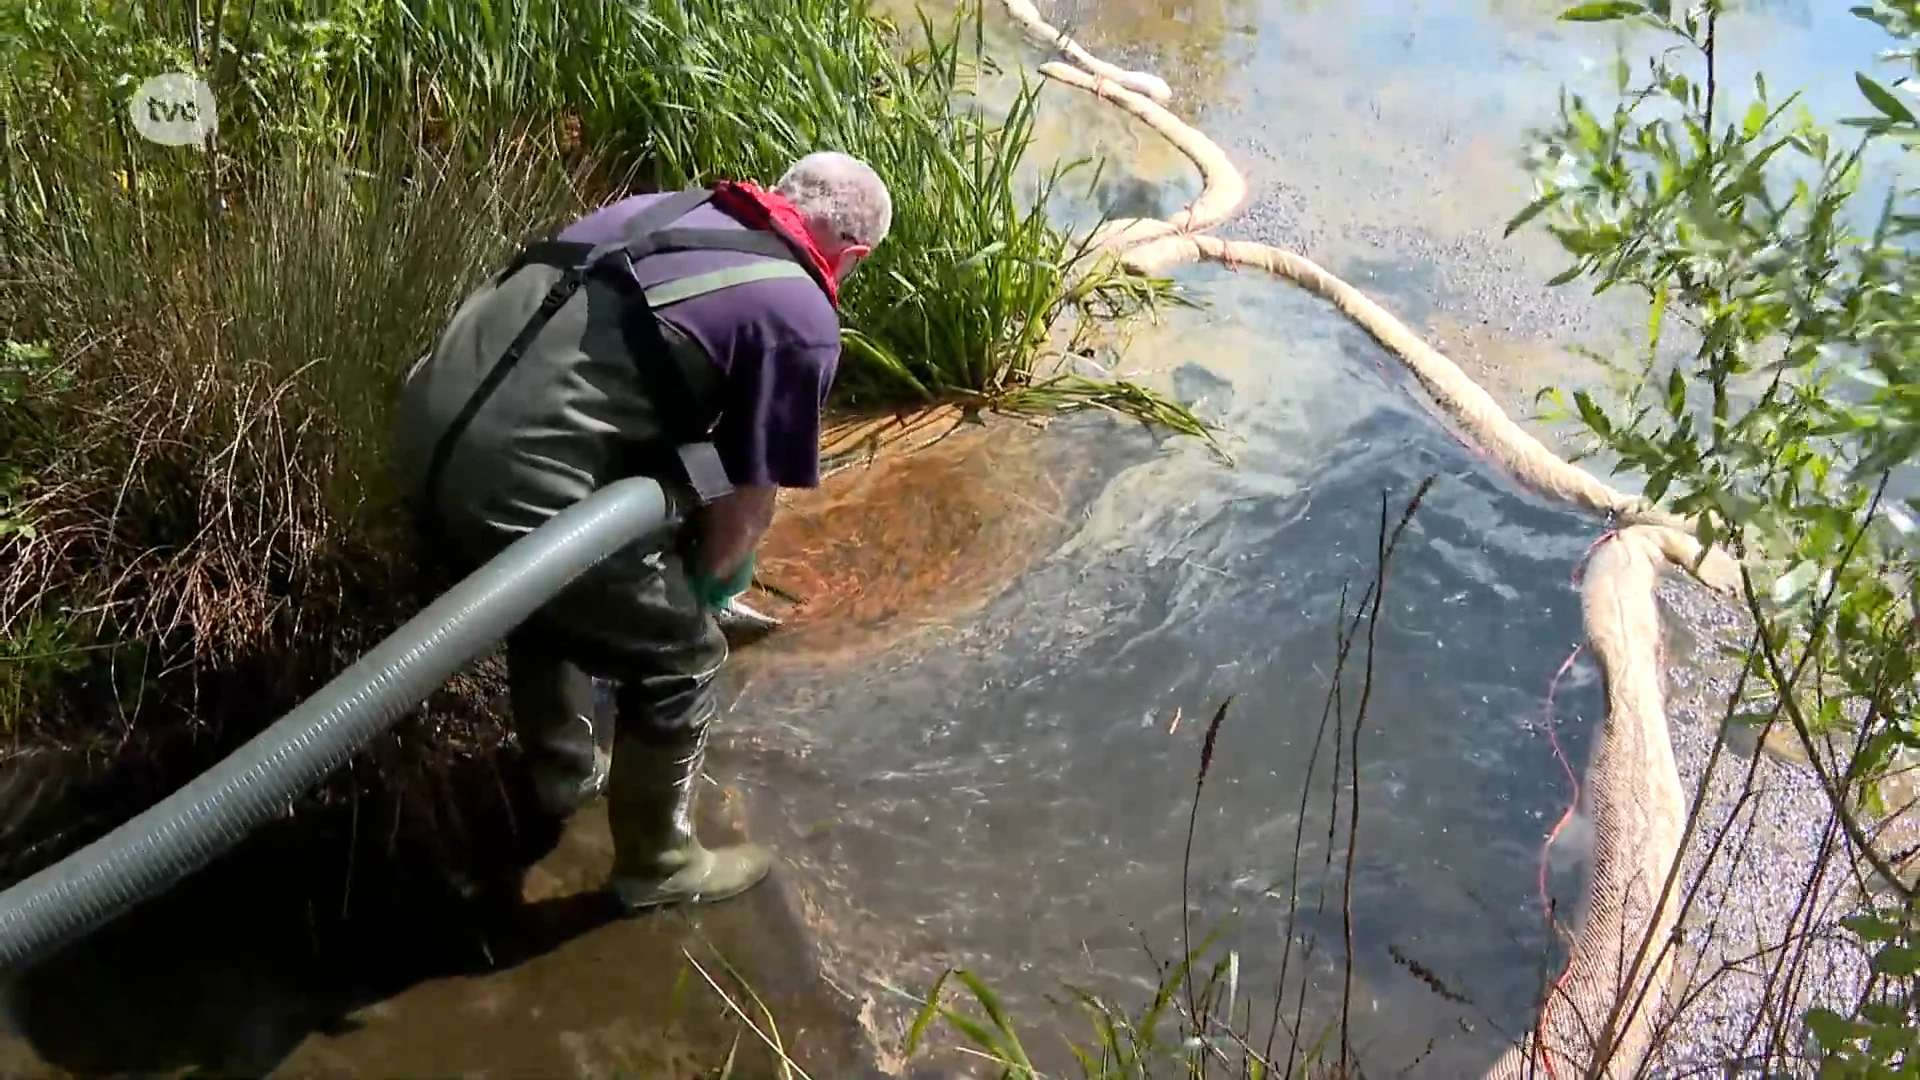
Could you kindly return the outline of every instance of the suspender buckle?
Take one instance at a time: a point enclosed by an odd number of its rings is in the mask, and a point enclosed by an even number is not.
[[[549,317],[563,306],[580,287],[584,274],[576,269],[568,269],[550,286],[540,305],[540,312],[543,317]]]

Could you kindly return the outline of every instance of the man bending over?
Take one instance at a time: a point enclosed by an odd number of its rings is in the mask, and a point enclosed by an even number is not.
[[[628,909],[729,898],[763,879],[772,855],[753,844],[709,850],[694,837],[690,803],[716,706],[712,683],[729,650],[714,615],[750,584],[755,550],[771,521],[777,489],[818,485],[820,416],[840,355],[838,289],[891,226],[890,193],[871,167],[841,153],[815,153],[796,162],[770,192],[746,183],[630,198],[602,207],[526,253],[464,301],[430,353],[409,372],[401,400],[398,443],[422,528],[437,558],[464,574],[599,487],[636,474],[659,480],[669,496],[669,527],[601,562],[513,633],[507,642],[511,709],[544,807],[564,817],[605,789],[616,856],[611,888]],[[609,757],[594,734],[594,675],[616,683],[616,724]]]

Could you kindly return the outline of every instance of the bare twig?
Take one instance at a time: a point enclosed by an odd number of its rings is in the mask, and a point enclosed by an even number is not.
[[[1354,635],[1346,633],[1336,624],[1336,656],[1330,683],[1323,700],[1323,708],[1302,783],[1289,871],[1289,900],[1286,924],[1286,935],[1278,978],[1276,997],[1264,1054],[1271,1059],[1273,1039],[1280,1025],[1289,968],[1296,934],[1299,893],[1298,880],[1301,850],[1314,773],[1337,697],[1336,688],[1343,675]],[[1338,611],[1343,624],[1346,616],[1349,583],[1342,582]],[[1289,1077],[1293,1054],[1289,1051]],[[1303,984],[1302,999],[1306,993]]]
[[[1375,577],[1368,620],[1366,665],[1363,669],[1362,689],[1353,724],[1353,748],[1349,756],[1350,779],[1348,843],[1343,874],[1343,926],[1345,949],[1340,1040],[1340,1071],[1344,1076],[1351,1065],[1350,1017],[1353,973],[1353,942],[1352,887],[1358,841],[1360,783],[1359,776],[1359,740],[1367,715],[1372,691],[1378,629],[1390,562],[1402,535],[1438,477],[1430,474],[1422,481],[1405,507],[1398,523],[1389,535],[1387,528],[1387,497],[1382,493]]]
[[[1216,747],[1217,738],[1235,696],[1230,694],[1219,705],[1205,730],[1190,811],[1182,868],[1182,917],[1183,951],[1190,959],[1192,955],[1191,924],[1190,873],[1193,842],[1197,825],[1197,816],[1204,783],[1210,771]],[[1186,980],[1189,1011],[1190,1016],[1198,1016],[1192,979]]]

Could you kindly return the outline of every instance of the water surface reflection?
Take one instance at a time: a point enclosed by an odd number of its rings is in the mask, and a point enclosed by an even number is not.
[[[1201,924],[1232,916],[1247,986],[1270,985],[1278,960],[1295,832],[1304,825],[1301,886],[1310,891],[1299,929],[1337,956],[1340,882],[1327,882],[1328,795],[1317,789],[1301,822],[1300,799],[1326,688],[1342,589],[1369,574],[1381,493],[1403,500],[1428,472],[1441,478],[1410,536],[1383,615],[1370,725],[1359,740],[1362,838],[1353,894],[1363,1041],[1376,1041],[1374,1065],[1398,1068],[1438,1044],[1422,1065],[1443,1076],[1492,1056],[1491,1029],[1524,1027],[1547,946],[1533,880],[1540,837],[1566,797],[1540,727],[1544,689],[1579,634],[1577,602],[1564,576],[1594,532],[1591,524],[1520,495],[1442,431],[1366,337],[1298,293],[1270,289],[1255,321],[1219,328],[1220,313],[1184,316],[1138,347],[1170,364],[1169,382],[1217,412],[1238,435],[1239,468],[1228,470],[1185,439],[1120,470],[1078,514],[1078,528],[970,623],[847,663],[792,664],[809,647],[804,632],[742,658],[743,690],[729,724],[756,752],[728,758],[768,831],[782,842],[829,937],[823,948],[842,983],[895,1007],[889,985],[923,988],[947,964],[973,966],[1031,1009],[1064,978],[1119,992],[1148,972],[1142,940],[1161,955],[1178,950],[1182,848],[1202,720],[1226,694],[1239,695],[1201,814],[1191,876]],[[1577,757],[1598,704],[1595,686],[1577,679],[1560,696],[1562,738]],[[1472,998],[1471,1008],[1438,1000],[1392,958],[1398,949]],[[1195,287],[1235,289],[1229,271],[1198,269]],[[1578,868],[1565,866],[1555,889],[1570,898]],[[1323,882],[1333,890],[1324,911],[1311,910]],[[1331,758],[1321,758],[1315,788],[1330,782]]]

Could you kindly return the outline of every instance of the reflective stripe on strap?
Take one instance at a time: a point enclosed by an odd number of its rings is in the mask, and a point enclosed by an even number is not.
[[[797,263],[784,260],[762,259],[734,267],[729,267],[663,283],[645,291],[648,307],[656,309],[702,295],[738,285],[780,278],[799,278],[811,280],[811,275]]]

